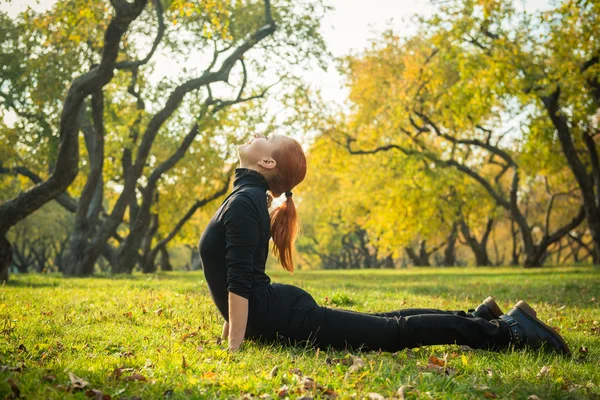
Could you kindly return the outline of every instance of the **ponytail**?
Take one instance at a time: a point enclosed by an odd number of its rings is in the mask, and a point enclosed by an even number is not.
[[[277,164],[276,171],[269,178],[269,184],[270,192],[278,196],[285,193],[286,198],[284,202],[270,212],[271,228],[271,235],[274,243],[273,250],[274,256],[278,257],[281,264],[288,272],[294,272],[293,255],[295,251],[294,245],[299,229],[296,209],[291,190],[297,185],[304,180],[307,168],[306,158],[301,146],[296,140],[286,137],[287,141],[271,154]],[[270,208],[272,197],[269,193],[268,203]]]
[[[287,271],[292,272],[294,268],[292,255],[295,253],[295,241],[299,229],[296,210],[294,202],[291,195],[279,206],[270,212],[271,224],[271,233],[274,244],[273,249],[274,256],[278,257],[282,265]]]

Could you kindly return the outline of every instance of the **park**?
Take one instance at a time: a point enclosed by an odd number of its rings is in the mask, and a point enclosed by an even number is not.
[[[357,0],[67,0],[11,0],[0,4],[0,397],[125,399],[184,398],[297,399],[600,398],[600,35],[599,1],[427,0],[361,2]]]

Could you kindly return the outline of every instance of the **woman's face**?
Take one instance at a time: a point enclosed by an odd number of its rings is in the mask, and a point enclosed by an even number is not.
[[[244,166],[259,165],[266,166],[261,163],[267,160],[272,160],[272,153],[282,145],[286,138],[281,135],[275,135],[273,134],[268,137],[261,134],[254,134],[254,137],[238,147],[238,154],[240,161]]]

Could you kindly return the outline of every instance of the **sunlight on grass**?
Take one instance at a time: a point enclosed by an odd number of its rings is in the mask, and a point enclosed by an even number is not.
[[[273,280],[298,285],[310,292],[320,304],[362,311],[387,311],[400,308],[419,307],[458,309],[474,308],[487,295],[494,295],[505,312],[518,300],[525,299],[537,310],[540,318],[561,331],[574,355],[568,358],[526,350],[495,353],[452,346],[435,346],[391,353],[332,352],[326,349],[315,350],[301,346],[287,347],[247,342],[239,353],[230,355],[218,339],[222,322],[211,301],[201,272],[179,272],[127,277],[99,277],[83,279],[65,279],[59,276],[18,275],[0,291],[0,379],[0,397],[12,394],[11,383],[26,398],[63,398],[71,395],[85,399],[84,392],[94,389],[117,398],[200,398],[253,396],[267,398],[311,396],[315,398],[350,397],[365,398],[370,393],[378,393],[385,397],[398,397],[397,391],[402,385],[407,398],[481,398],[488,396],[526,398],[533,393],[541,398],[592,398],[600,396],[600,308],[600,273],[584,268],[549,268],[530,270],[506,268],[424,269],[413,268],[408,270],[300,271],[291,276],[282,271],[272,271]],[[432,355],[447,362],[436,370],[429,362]],[[352,366],[358,356],[363,364]]]

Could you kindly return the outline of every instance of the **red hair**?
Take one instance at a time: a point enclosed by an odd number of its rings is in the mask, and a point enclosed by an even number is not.
[[[270,177],[269,181],[270,191],[277,197],[286,192],[289,192],[305,178],[307,167],[306,158],[301,146],[296,140],[289,138],[288,142],[280,146],[277,150],[273,152],[272,157],[277,163],[274,174]],[[292,256],[295,251],[294,243],[298,233],[299,227],[295,205],[290,195],[280,206],[272,210],[270,214],[271,222],[271,235],[274,243],[273,250],[273,254],[278,257],[283,267],[290,272],[294,270]]]

